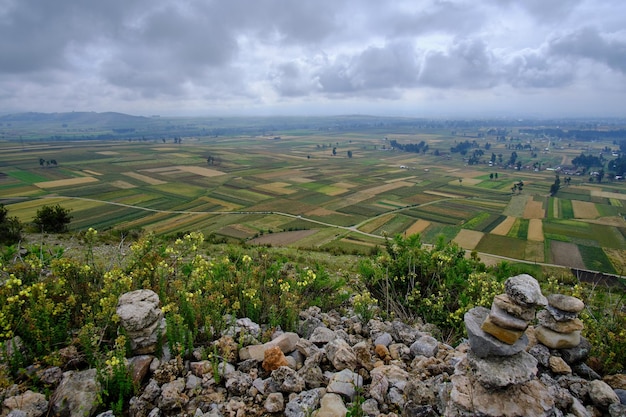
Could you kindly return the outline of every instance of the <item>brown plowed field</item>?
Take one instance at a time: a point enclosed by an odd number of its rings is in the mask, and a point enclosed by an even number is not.
[[[556,241],[552,241],[550,244],[550,250],[552,259],[552,263],[569,267],[584,269],[586,268],[581,255],[576,245],[572,243]]]

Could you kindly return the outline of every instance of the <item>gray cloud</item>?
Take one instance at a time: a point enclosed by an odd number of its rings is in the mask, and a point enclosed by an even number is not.
[[[411,108],[409,97],[442,92],[440,102],[458,92],[469,98],[474,93],[498,95],[502,87],[522,96],[527,88],[536,91],[588,91],[626,80],[626,43],[621,16],[626,15],[626,5],[617,0],[490,0],[478,3],[468,0],[401,0],[390,2],[371,0],[229,0],[150,0],[91,2],[80,0],[0,0],[0,93],[5,109],[59,111],[73,109],[117,110],[111,106],[129,107],[150,114],[151,108],[168,109],[237,108],[292,104],[299,109],[318,100],[356,103],[396,102],[399,108]]]

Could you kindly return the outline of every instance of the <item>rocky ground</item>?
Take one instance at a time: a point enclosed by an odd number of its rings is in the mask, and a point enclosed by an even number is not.
[[[581,308],[575,300],[552,297],[546,298],[514,283],[507,286],[507,292],[493,301],[498,309],[476,309],[465,315],[470,339],[454,348],[431,337],[427,325],[373,319],[364,324],[356,315],[342,315],[313,307],[301,312],[298,332],[274,331],[269,342],[260,343],[265,329],[247,318],[234,320],[212,347],[197,347],[190,358],[171,357],[166,351],[160,358],[150,354],[163,319],[156,296],[144,290],[128,294],[117,307],[125,326],[132,330],[133,348],[137,354],[127,359],[133,378],[142,387],[131,400],[127,413],[134,417],[186,416],[209,417],[278,416],[297,417],[376,416],[626,416],[626,375],[600,376],[585,364],[590,348],[589,342],[581,338],[575,311]],[[95,369],[67,370],[62,367],[33,370],[50,391],[49,397],[16,385],[2,392],[3,415],[36,417],[50,415],[90,416],[96,414],[98,386]],[[535,308],[543,312],[539,322],[529,319]],[[62,354],[70,364],[74,352],[69,350]],[[551,334],[553,327],[564,331]],[[511,326],[525,327],[521,332]],[[207,358],[207,352],[217,353]]]

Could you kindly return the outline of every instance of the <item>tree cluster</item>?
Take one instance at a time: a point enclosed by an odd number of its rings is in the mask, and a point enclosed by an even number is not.
[[[583,153],[577,157],[572,159],[572,164],[577,167],[583,167],[587,169],[594,167],[602,167],[604,164],[603,158],[591,155],[586,155]]]
[[[419,143],[400,144],[395,140],[391,140],[390,145],[394,148],[401,150],[405,152],[418,153],[426,153],[430,146],[423,141]]]

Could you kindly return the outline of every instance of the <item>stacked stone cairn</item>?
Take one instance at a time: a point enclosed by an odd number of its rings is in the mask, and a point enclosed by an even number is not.
[[[584,308],[584,303],[580,300],[574,297],[560,294],[553,294],[547,297],[548,303],[545,309],[540,311],[537,315],[538,321],[538,325],[535,329],[535,335],[538,341],[549,348],[554,349],[565,349],[577,347],[581,342],[581,331],[583,328],[583,322],[577,317],[579,312]]]
[[[525,351],[529,343],[529,339],[525,332],[530,323],[534,319],[537,306],[548,306],[548,300],[542,294],[538,283],[531,275],[523,274],[508,279],[505,283],[505,294],[497,295],[494,299],[490,310],[483,307],[476,307],[466,313],[464,317],[470,349],[465,359],[460,362],[452,379],[453,385],[451,400],[454,405],[447,415],[468,415],[475,413],[482,415],[512,415],[541,416],[554,407],[554,401],[550,394],[537,379],[537,359]]]

